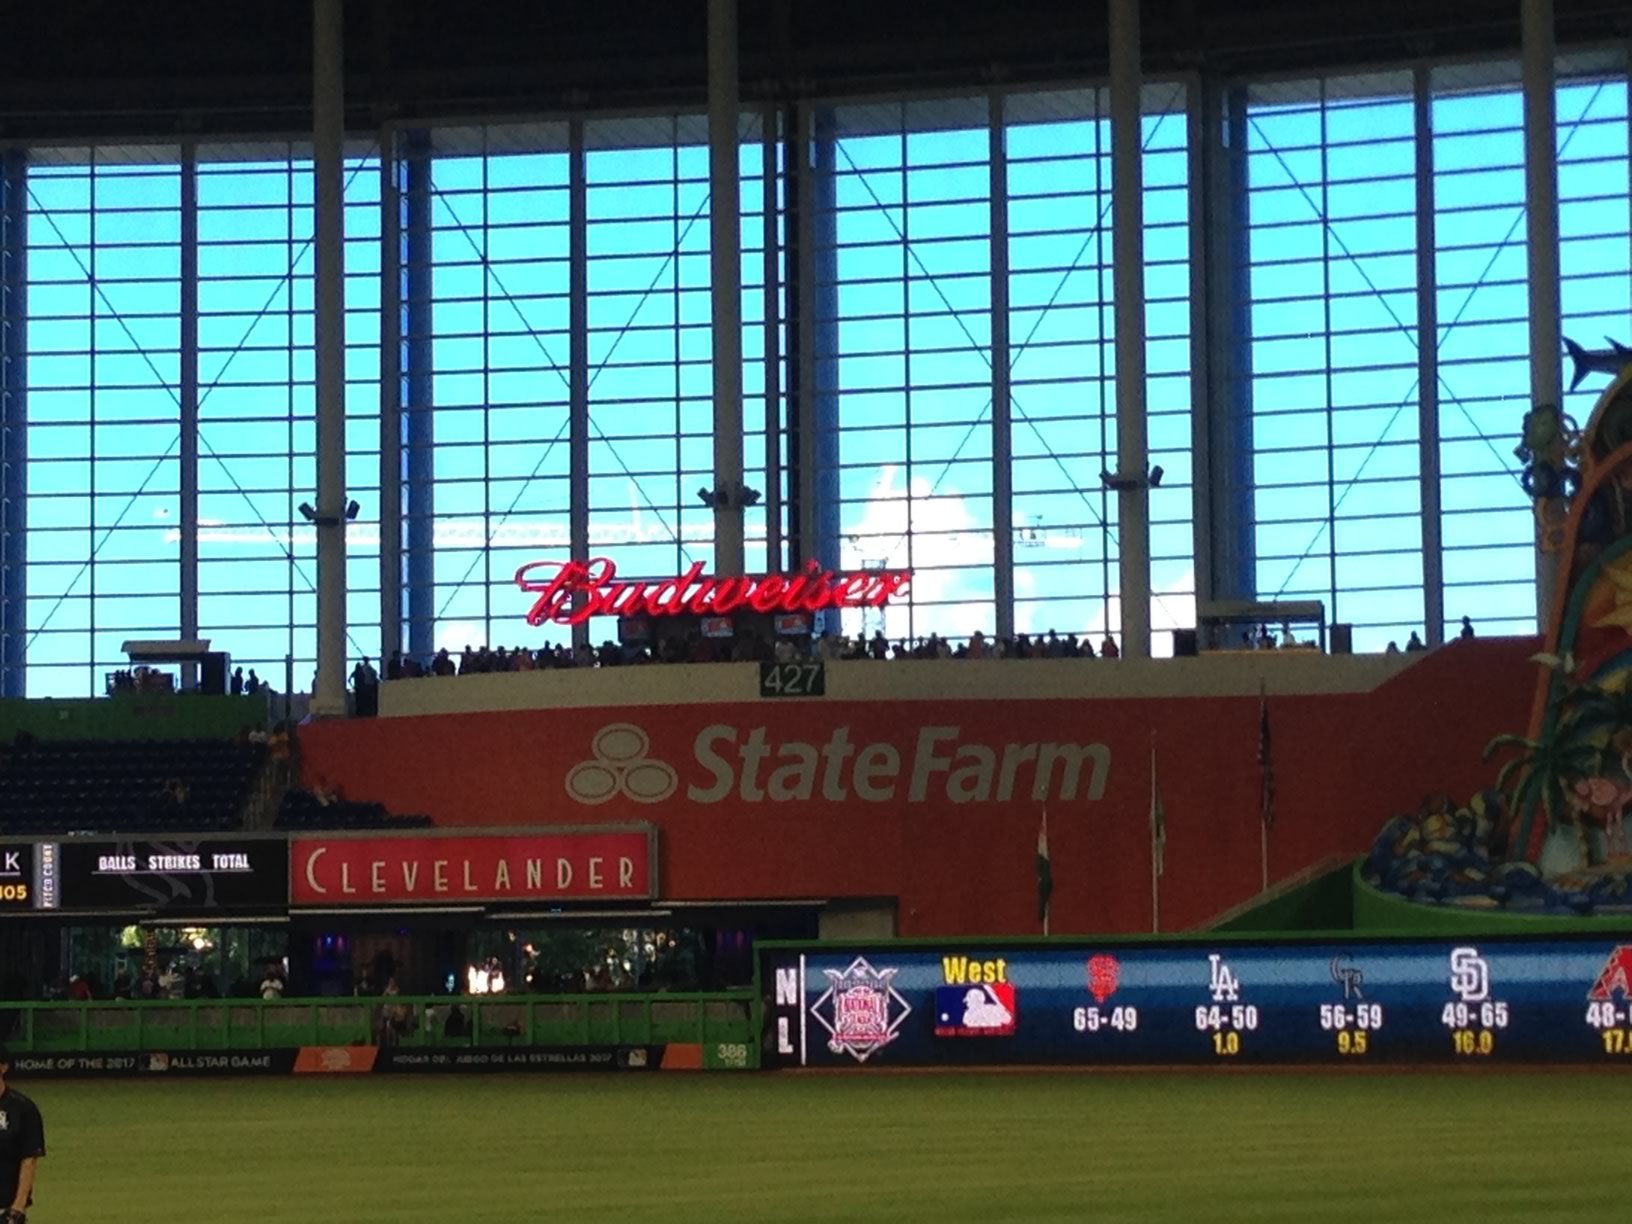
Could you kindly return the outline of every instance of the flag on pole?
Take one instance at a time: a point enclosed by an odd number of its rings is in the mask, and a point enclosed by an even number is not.
[[[1160,798],[1157,774],[1157,760],[1155,738],[1153,734],[1151,754],[1151,792],[1150,829],[1152,848],[1152,858],[1154,874],[1159,877],[1165,872],[1165,846],[1167,838],[1165,824],[1165,815]]]
[[[1047,816],[1045,806],[1037,839],[1036,856],[1036,865],[1038,896],[1038,916],[1047,934],[1050,901],[1053,889],[1053,881],[1050,854],[1048,843]]]
[[[1260,695],[1260,706],[1258,762],[1261,773],[1261,823],[1266,830],[1274,824],[1274,806],[1275,788],[1271,750],[1271,730],[1266,689],[1261,684]]]

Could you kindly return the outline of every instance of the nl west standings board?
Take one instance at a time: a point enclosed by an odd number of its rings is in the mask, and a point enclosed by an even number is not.
[[[766,950],[763,964],[770,1009],[764,1065],[787,1067],[1385,1063],[1515,1062],[1632,1063],[1632,936],[1595,938],[1315,943],[1254,943],[1045,946],[780,946]]]

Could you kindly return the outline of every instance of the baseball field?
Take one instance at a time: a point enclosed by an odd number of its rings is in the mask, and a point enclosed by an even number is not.
[[[1185,1221],[1254,1220],[1304,1224],[1625,1219],[1628,1079],[1625,1075],[1538,1071],[1500,1074],[1019,1074],[828,1076],[645,1075],[176,1081],[15,1082],[43,1107],[50,1143],[30,1224],[382,1224],[553,1221]]]

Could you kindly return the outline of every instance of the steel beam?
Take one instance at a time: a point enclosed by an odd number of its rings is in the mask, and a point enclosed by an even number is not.
[[[316,512],[317,566],[317,677],[310,710],[317,716],[338,716],[346,711],[346,551],[344,309],[344,116],[343,25],[341,0],[314,0],[313,75],[313,138],[315,287],[314,291],[317,469]]]

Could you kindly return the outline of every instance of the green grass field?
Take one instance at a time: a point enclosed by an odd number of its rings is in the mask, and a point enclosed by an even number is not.
[[[17,1083],[43,1106],[50,1143],[31,1224],[381,1224],[549,1221],[1164,1221],[1273,1220],[1303,1224],[1626,1220],[1629,1079],[1620,1075],[1539,1071],[1519,1074],[1144,1074],[852,1076],[645,1075]]]

